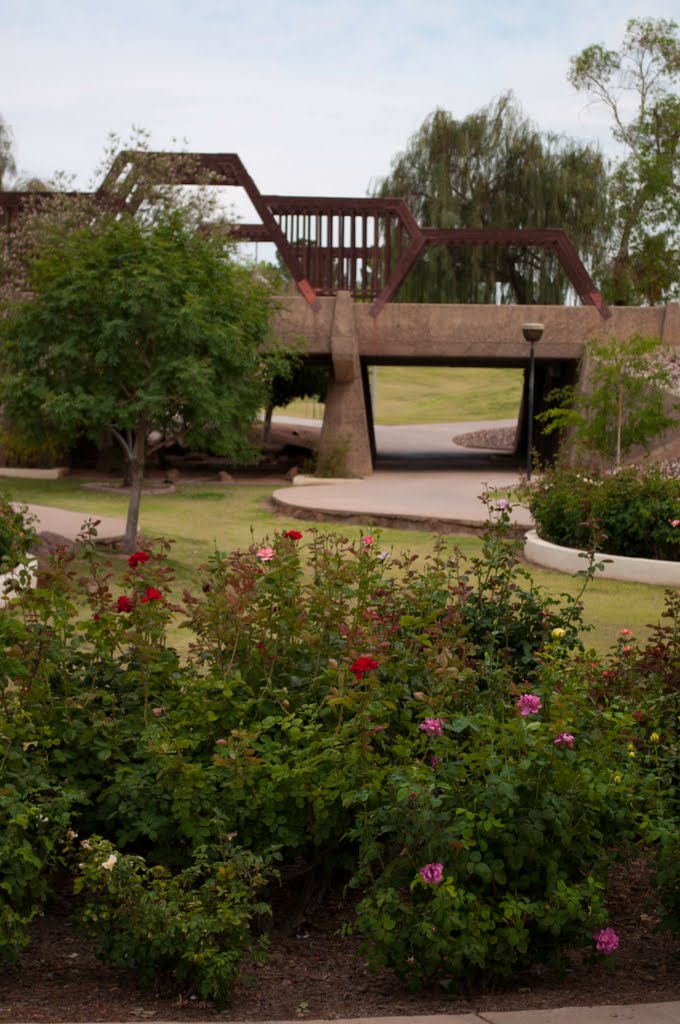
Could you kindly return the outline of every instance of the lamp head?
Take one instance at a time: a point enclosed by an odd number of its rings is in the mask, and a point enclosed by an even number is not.
[[[524,339],[531,344],[536,343],[541,339],[544,329],[544,325],[541,323],[524,323],[522,329]]]

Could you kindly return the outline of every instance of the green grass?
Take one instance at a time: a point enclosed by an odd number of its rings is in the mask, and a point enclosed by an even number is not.
[[[177,575],[177,590],[197,588],[197,568],[206,561],[215,547],[225,551],[247,547],[253,541],[260,543],[276,531],[293,527],[301,529],[340,530],[352,539],[370,530],[370,525],[341,527],[331,524],[293,522],[276,514],[266,503],[272,492],[272,486],[238,484],[232,485],[180,485],[175,495],[145,496],[142,503],[141,528],[147,538],[164,536],[173,540],[171,563]],[[600,578],[594,580],[584,596],[584,620],[595,628],[583,637],[585,645],[602,653],[615,643],[621,627],[632,628],[640,639],[649,634],[648,626],[658,623],[663,609],[663,588],[611,581]],[[79,479],[69,478],[53,481],[14,480],[1,487],[19,501],[54,506],[83,512],[84,516],[110,515],[124,518],[127,505],[126,496],[81,490]],[[409,551],[424,558],[432,549],[432,535],[418,531],[380,529],[380,548],[396,552]],[[577,579],[531,567],[530,571],[535,581],[555,595],[566,593],[576,596],[582,584]],[[466,558],[481,555],[481,541],[475,537],[450,535],[446,545],[459,548]]]
[[[428,423],[513,418],[518,415],[522,388],[522,370],[516,369],[461,367],[380,366],[375,368],[376,380],[376,396],[374,414],[376,423],[387,425]],[[305,418],[322,419],[324,405],[307,400],[295,402],[284,408],[276,410],[278,414]]]

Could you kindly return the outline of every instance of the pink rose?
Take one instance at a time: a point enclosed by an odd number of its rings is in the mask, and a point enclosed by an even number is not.
[[[530,694],[522,694],[518,700],[516,705],[518,708],[522,717],[525,717],[531,714],[538,714],[542,706],[540,698],[538,696]]]
[[[443,735],[443,720],[438,718],[428,718],[418,725],[419,730],[425,732],[429,737]]]
[[[614,930],[609,927],[593,933],[593,940],[595,941],[597,951],[607,954],[610,954],[619,947],[619,940]]]
[[[566,732],[562,732],[556,736],[553,742],[555,746],[573,748],[574,746],[574,736]]]
[[[256,556],[262,561],[264,562],[272,560],[274,558],[275,554],[274,550],[270,547],[262,547],[256,552]]]
[[[443,864],[439,863],[433,863],[425,865],[419,869],[419,873],[425,883],[434,885],[438,884],[442,881],[443,873]]]

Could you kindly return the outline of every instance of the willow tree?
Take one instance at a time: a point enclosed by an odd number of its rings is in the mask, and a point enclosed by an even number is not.
[[[459,121],[443,109],[434,110],[410,139],[404,151],[393,159],[390,174],[380,181],[373,195],[404,197],[420,225],[443,228],[562,228],[568,233],[584,261],[596,274],[608,234],[609,214],[607,167],[599,151],[576,141],[541,132],[524,115],[512,94],[507,92],[482,109]],[[398,297],[403,301],[562,303],[569,295],[569,283],[553,253],[544,248],[429,246],[403,285]]]

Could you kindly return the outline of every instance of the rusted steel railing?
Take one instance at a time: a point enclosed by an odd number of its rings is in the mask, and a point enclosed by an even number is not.
[[[179,185],[205,184],[243,187],[261,222],[234,225],[235,238],[274,244],[302,295],[314,307],[320,297],[347,290],[357,299],[371,302],[371,313],[377,316],[386,303],[393,299],[424,249],[433,245],[547,247],[554,252],[574,290],[585,305],[594,305],[604,319],[611,314],[566,233],[559,229],[441,229],[419,226],[403,198],[335,198],[262,195],[237,154],[180,153],[121,151],[94,197],[98,201],[135,210],[145,194],[139,182]],[[0,221],[8,230],[26,198],[37,193],[0,193]],[[48,202],[49,192],[39,195]]]

